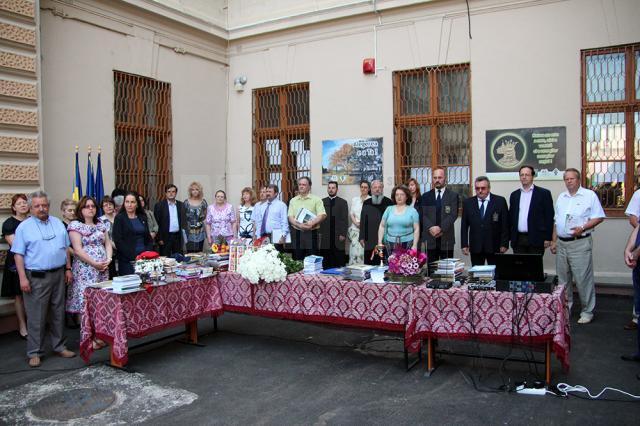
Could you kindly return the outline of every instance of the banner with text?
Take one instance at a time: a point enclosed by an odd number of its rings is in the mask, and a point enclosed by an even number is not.
[[[323,140],[322,145],[322,167],[323,185],[333,180],[342,185],[357,185],[362,179],[370,182],[375,179],[382,180],[383,175],[382,166],[382,160],[383,138],[354,138],[349,139]]]
[[[566,127],[546,127],[542,128],[534,128],[491,130],[486,130],[486,171],[489,178],[495,180],[519,180],[518,169],[524,165],[531,165],[536,171],[536,179],[547,180],[562,180],[562,174],[566,167]]]

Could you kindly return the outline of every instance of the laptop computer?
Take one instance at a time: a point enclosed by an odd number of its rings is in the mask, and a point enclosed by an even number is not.
[[[540,282],[545,281],[545,277],[543,265],[543,259],[542,255],[534,254],[495,254],[496,263],[495,280],[518,281]]]

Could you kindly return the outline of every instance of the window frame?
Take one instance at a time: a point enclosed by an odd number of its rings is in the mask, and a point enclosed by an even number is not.
[[[115,187],[135,191],[145,196],[149,208],[164,197],[164,185],[173,182],[172,151],[172,128],[171,83],[121,71],[113,70],[114,94],[114,163]],[[155,100],[151,103],[154,123],[148,125],[145,109],[150,104],[144,105],[148,100],[144,93],[149,90],[155,91]],[[133,167],[126,168],[121,157],[129,157],[133,154]],[[126,148],[120,140],[121,136],[127,138],[134,146]],[[151,170],[146,164],[150,161],[155,164],[155,170]],[[154,150],[145,149],[148,143],[156,145]],[[148,156],[150,151],[156,154],[152,157]],[[155,178],[155,183],[151,184],[151,177]],[[153,142],[149,142],[150,137]]]
[[[471,84],[471,71],[470,62],[457,64],[432,66],[408,70],[394,71],[393,78],[394,165],[394,177],[396,184],[405,183],[410,177],[410,164],[405,163],[404,158],[407,158],[403,129],[410,126],[428,126],[430,134],[429,142],[431,146],[430,164],[425,166],[431,168],[442,167],[446,170],[450,167],[469,167],[469,173],[468,194],[473,194],[472,188],[473,182],[473,170],[472,111]],[[467,88],[468,110],[464,112],[441,112],[438,107],[439,95],[438,76],[449,71],[464,71],[468,71],[468,84]],[[439,132],[439,125],[467,124],[467,132],[468,164],[440,164],[441,142]],[[429,113],[407,115],[403,114],[401,99],[402,88],[400,79],[404,75],[419,75],[426,72],[428,78],[429,96],[428,102],[429,108]],[[420,188],[425,193],[432,188]],[[466,194],[460,194],[461,198]]]
[[[640,43],[581,50],[581,154],[582,186],[589,189],[593,189],[587,186],[588,163],[608,162],[613,160],[591,161],[587,160],[587,115],[593,114],[616,113],[623,113],[625,118],[625,142],[624,153],[625,157],[624,200],[624,205],[620,207],[603,207],[607,216],[616,217],[625,217],[624,212],[635,189],[635,170],[640,158],[635,158],[634,151],[634,144],[636,140],[634,114],[640,112],[640,99],[636,99],[635,75],[636,69],[636,52],[640,51]],[[591,102],[587,101],[587,57],[597,55],[604,55],[614,53],[625,53],[625,100]]]
[[[291,140],[303,140],[310,153],[310,88],[309,81],[284,85],[253,89],[252,97],[253,107],[253,165],[252,169],[254,186],[260,188],[271,183],[269,177],[271,173],[281,173],[280,195],[281,201],[288,202],[293,196],[297,179],[303,171],[310,178],[311,172],[311,162],[308,169],[299,169],[295,167],[295,154],[290,145]],[[277,95],[279,113],[277,127],[261,127],[261,102],[274,93]],[[302,107],[303,115],[307,115],[307,122],[290,124],[291,121],[300,121],[293,112],[300,106],[288,103],[288,94],[296,91],[307,92],[306,106]],[[259,154],[266,151],[266,141],[273,139],[279,141],[280,155],[280,164],[268,164],[268,157]]]

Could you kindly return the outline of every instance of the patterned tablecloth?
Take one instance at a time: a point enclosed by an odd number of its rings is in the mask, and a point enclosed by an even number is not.
[[[251,293],[252,309],[247,312],[270,317],[336,324],[396,331],[404,331],[408,316],[407,310],[411,295],[411,287],[395,284],[374,284],[343,280],[339,277],[327,275],[305,275],[301,273],[289,275],[284,282],[251,285],[238,274],[229,272],[218,275],[226,311],[228,304],[242,307],[246,306],[246,285]]]
[[[217,280],[225,311],[253,313],[252,285],[239,274],[232,272],[221,272],[218,276]]]
[[[137,338],[170,327],[194,320],[203,315],[220,315],[223,310],[223,304],[216,277],[172,283],[164,286],[155,287],[151,293],[144,291],[121,295],[92,288],[85,289],[85,302],[82,323],[80,354],[87,363],[93,351],[92,340],[97,337],[109,342],[112,346],[112,354],[117,361],[125,364],[128,359],[127,338]]]
[[[568,308],[565,302],[565,286],[558,286],[552,294],[538,293],[520,293],[489,291],[469,291],[465,288],[454,288],[446,290],[435,290],[420,286],[414,288],[404,342],[408,345],[429,337],[435,337],[461,339],[476,339],[493,342],[532,344],[543,344],[551,341],[553,351],[566,370],[569,366],[570,337]]]

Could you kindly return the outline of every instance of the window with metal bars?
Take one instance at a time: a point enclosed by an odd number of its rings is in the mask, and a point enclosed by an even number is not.
[[[115,141],[114,158],[116,187],[128,190],[134,190],[147,197],[150,209],[154,203],[163,198],[165,185],[172,182],[172,142],[171,87],[169,83],[114,70],[114,111]]]
[[[582,117],[583,185],[595,191],[599,197],[602,205],[611,215],[622,215],[626,204],[630,199],[637,184],[636,172],[640,159],[640,43],[614,47],[582,50],[582,79]]]
[[[397,71],[393,73],[395,150],[395,184],[406,183],[411,178],[417,179],[422,192],[430,190],[432,169],[439,166],[446,170],[448,188],[457,192],[466,198],[470,193],[471,159],[471,109],[470,86],[470,65],[466,64],[428,67],[413,70]]]
[[[271,184],[276,184],[280,189],[280,198],[286,202],[295,195],[296,187],[296,182],[299,177],[310,175],[310,137],[309,114],[309,83],[297,83],[282,86],[256,89],[253,90],[253,137],[254,171],[255,187],[259,188]]]

